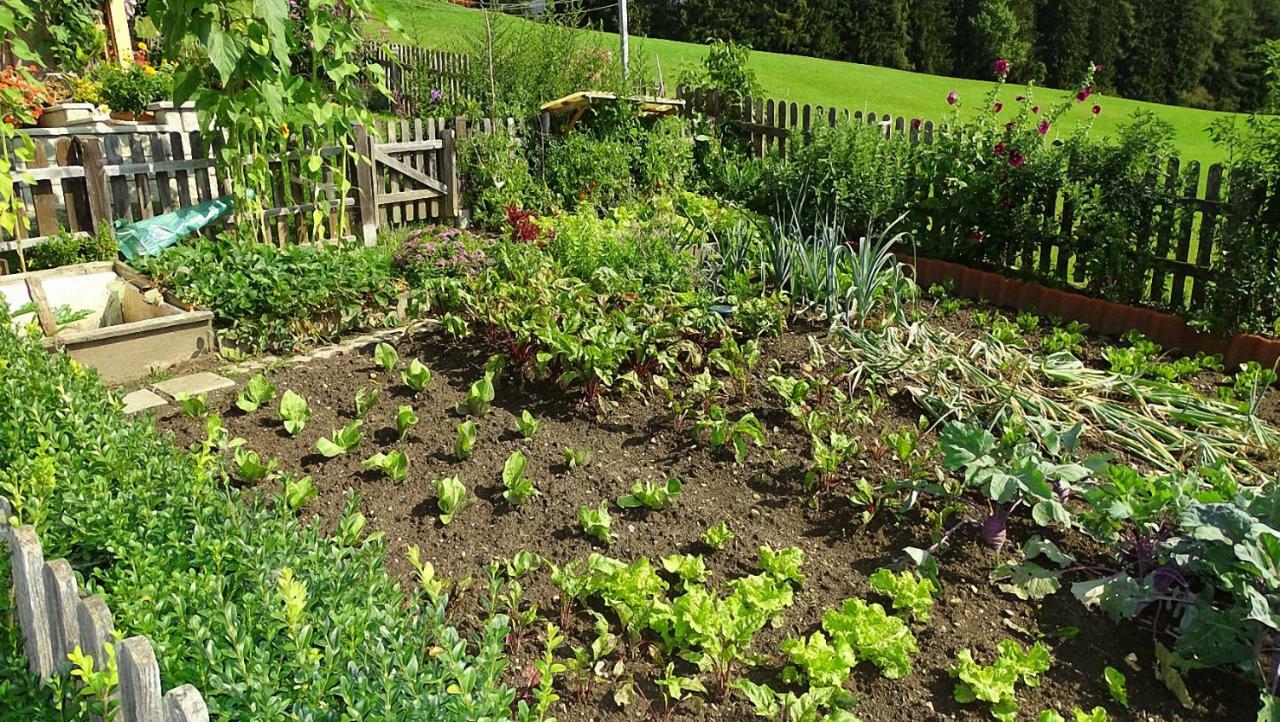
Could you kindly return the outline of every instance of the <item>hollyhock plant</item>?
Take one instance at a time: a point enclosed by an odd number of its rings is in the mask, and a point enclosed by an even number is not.
[[[998,156],[1002,156],[1006,153],[1006,148],[1003,142],[997,142],[993,149],[994,154]]]
[[[1076,95],[1076,100],[1079,102],[1084,102],[1093,94],[1093,88],[1087,85],[1079,90]]]

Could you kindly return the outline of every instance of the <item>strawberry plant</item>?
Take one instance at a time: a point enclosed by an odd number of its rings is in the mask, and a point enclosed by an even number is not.
[[[709,444],[715,448],[732,447],[737,464],[745,461],[750,443],[760,446],[764,444],[764,428],[752,412],[743,413],[737,420],[730,421],[721,406],[712,405],[706,419],[701,419],[695,423],[695,434],[700,438],[705,436]]]
[[[455,476],[437,478],[433,483],[437,498],[438,507],[441,513],[440,520],[443,525],[447,525],[452,522],[456,514],[470,505],[465,485]]]
[[[933,604],[933,594],[938,591],[936,584],[928,578],[919,578],[908,569],[896,574],[886,568],[881,568],[872,574],[868,580],[870,588],[890,598],[894,612],[922,622],[929,621],[929,612]]]
[[[422,392],[430,383],[432,376],[432,372],[430,368],[423,364],[417,359],[413,359],[410,363],[408,369],[402,373],[402,379],[404,383],[416,393]]]
[[[477,428],[474,421],[469,420],[462,423],[457,427],[454,451],[455,456],[458,460],[463,461],[470,458],[475,444],[477,433]]]
[[[620,496],[617,500],[618,506],[624,509],[644,508],[654,511],[663,510],[680,495],[682,484],[678,478],[673,477],[661,484],[656,484],[652,482],[636,482],[632,487],[630,493]]]
[[[1039,676],[1050,668],[1050,651],[1039,641],[1025,650],[1013,640],[1004,640],[998,646],[998,656],[990,666],[979,665],[974,659],[971,650],[965,648],[959,652],[957,662],[950,670],[951,675],[957,679],[954,695],[956,701],[964,704],[981,701],[990,703],[992,716],[1003,722],[1013,722],[1017,715],[1016,686],[1019,680],[1031,688],[1039,685]]]
[[[384,342],[380,342],[375,347],[373,356],[376,365],[380,368],[387,372],[393,371],[398,364],[399,360],[398,354],[393,346]]]
[[[419,418],[410,405],[399,405],[395,419],[395,424],[400,440],[403,441],[407,436],[412,427],[419,423]]]
[[[396,450],[389,453],[378,452],[361,462],[364,469],[378,469],[394,482],[399,483],[407,479],[408,458],[404,452]]]
[[[526,459],[523,453],[515,450],[508,458],[504,464],[502,475],[502,481],[505,488],[502,497],[514,506],[520,506],[532,495],[538,493],[534,487],[533,482],[525,476]]]
[[[603,501],[595,508],[584,506],[579,509],[578,513],[579,521],[585,534],[590,538],[594,539],[603,545],[607,546],[611,544],[613,540],[611,529],[612,518],[608,511],[607,503]]]
[[[571,470],[584,467],[589,463],[593,452],[588,448],[575,449],[570,447],[565,447],[563,451],[566,466]]]
[[[236,475],[241,481],[251,484],[255,484],[267,478],[273,474],[278,465],[278,460],[272,459],[264,463],[260,456],[257,452],[238,447],[234,453],[233,464]]]
[[[534,435],[540,426],[541,421],[537,419],[526,409],[522,411],[521,415],[516,418],[516,427],[524,439],[532,439]]]
[[[330,438],[320,438],[316,443],[316,449],[327,458],[334,458],[350,451],[358,445],[363,437],[362,427],[364,422],[356,419],[340,430],[334,431]]]
[[[280,399],[279,414],[283,420],[284,429],[292,436],[296,436],[302,431],[312,414],[305,398],[291,390],[286,390]]]
[[[721,522],[711,527],[710,527],[701,535],[700,540],[708,547],[714,550],[723,550],[734,539],[734,535],[725,522]]]
[[[378,402],[380,398],[380,391],[376,386],[368,389],[362,388],[356,392],[354,403],[354,411],[357,418],[364,418],[368,413]]]
[[[277,391],[275,386],[262,374],[254,375],[237,396],[236,405],[243,412],[250,413],[274,399]]]

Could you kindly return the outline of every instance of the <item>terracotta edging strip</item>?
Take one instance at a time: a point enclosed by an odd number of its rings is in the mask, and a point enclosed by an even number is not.
[[[996,273],[979,270],[953,263],[898,253],[899,259],[913,268],[917,284],[926,288],[931,284],[953,281],[956,295],[971,299],[984,299],[997,306],[1019,310],[1034,310],[1039,313],[1088,324],[1092,331],[1109,336],[1117,336],[1136,329],[1165,348],[1187,354],[1200,352],[1222,355],[1225,368],[1229,372],[1247,361],[1255,361],[1267,367],[1275,367],[1280,360],[1280,340],[1245,333],[1228,336],[1203,333],[1190,328],[1184,319],[1173,314],[1090,297],[1085,295],[1008,278]]]

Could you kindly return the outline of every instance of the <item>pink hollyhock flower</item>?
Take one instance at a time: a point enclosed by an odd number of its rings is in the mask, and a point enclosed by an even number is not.
[[[1095,104],[1092,108],[1092,114],[1096,116],[1100,114],[1103,108],[1099,105]]]
[[[995,74],[1002,77],[1008,75],[1010,68],[1009,60],[1002,58],[995,60],[994,67]]]
[[[949,105],[954,105],[958,100],[958,93],[952,90],[947,96],[946,100]]]
[[[1077,93],[1076,98],[1078,102],[1082,102],[1088,99],[1092,94],[1093,90],[1091,86],[1086,86]]]
[[[913,130],[918,130],[922,124],[922,120],[919,118],[913,118],[911,122],[911,126]]]
[[[1050,128],[1050,121],[1047,119],[1042,119],[1038,126],[1038,130],[1041,135],[1046,135]]]
[[[1098,73],[1102,72],[1103,68],[1103,65],[1099,63],[1094,65],[1094,73]]]
[[[1008,160],[1010,165],[1015,168],[1019,168],[1023,166],[1025,162],[1024,156],[1020,153],[1016,151],[1012,151],[1009,155]]]
[[[1003,103],[999,102],[996,102],[993,107],[994,113],[1000,113],[1003,108]]]
[[[1001,156],[1005,154],[1006,150],[1005,145],[1001,142],[996,144],[993,149],[993,151],[996,155]]]

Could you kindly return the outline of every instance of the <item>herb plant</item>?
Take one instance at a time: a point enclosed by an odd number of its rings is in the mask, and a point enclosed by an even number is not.
[[[334,458],[350,451],[358,445],[363,437],[362,427],[364,422],[358,419],[353,421],[340,430],[333,432],[330,438],[320,438],[316,443],[316,449],[327,458]]]
[[[279,411],[285,429],[291,436],[295,436],[302,431],[311,415],[311,411],[305,398],[291,390],[286,390],[280,399]]]
[[[236,406],[246,413],[250,413],[274,399],[277,391],[274,385],[262,374],[257,374],[251,378],[237,396]]]

